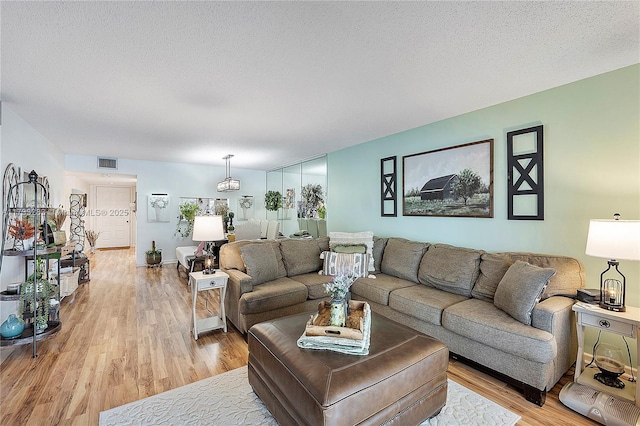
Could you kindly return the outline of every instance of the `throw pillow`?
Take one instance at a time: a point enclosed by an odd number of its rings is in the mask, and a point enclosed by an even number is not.
[[[478,277],[480,269],[480,259],[483,252],[479,250],[470,249],[443,244],[438,244],[429,246],[421,261],[418,272],[418,278],[421,283],[447,292],[464,296],[471,297],[473,287]]]
[[[330,250],[337,253],[348,253],[346,254],[354,253],[358,253],[363,254],[367,252],[367,248],[366,244],[335,244]]]
[[[276,254],[271,244],[248,244],[240,248],[241,256],[245,264],[246,272],[252,279],[252,284],[256,285],[280,278],[278,271],[278,264]]]
[[[494,305],[525,325],[531,325],[531,313],[534,307],[540,300],[542,293],[547,285],[552,276],[556,273],[555,269],[538,267],[522,261],[517,261],[511,265],[499,283],[494,296]]]
[[[418,277],[418,270],[420,262],[428,246],[427,243],[416,242],[401,238],[389,238],[383,255],[381,266],[381,272],[386,274],[417,283],[419,282]]]
[[[280,243],[280,247],[285,266],[289,277],[302,274],[319,271],[322,267],[322,262],[320,258],[320,249],[317,242],[313,239],[282,239]]]
[[[329,232],[330,242],[330,247],[332,248],[337,245],[354,244],[365,244],[367,247],[367,252],[370,256],[369,261],[369,271],[374,271],[373,246],[373,232],[369,231],[352,233],[342,232]]]
[[[369,255],[365,253],[351,253],[323,252],[324,262],[321,274],[335,276],[341,274],[350,275],[356,277],[368,277],[368,271]]]
[[[492,302],[499,283],[509,268],[515,262],[508,255],[497,253],[485,253],[481,255],[480,268],[480,273],[474,286],[471,293],[474,298]]]

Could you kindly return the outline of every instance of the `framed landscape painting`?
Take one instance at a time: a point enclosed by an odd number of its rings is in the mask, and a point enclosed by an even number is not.
[[[403,216],[433,216],[493,218],[493,139],[490,139],[441,149],[403,156]]]

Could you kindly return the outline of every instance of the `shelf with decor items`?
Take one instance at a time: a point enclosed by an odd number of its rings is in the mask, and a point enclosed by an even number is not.
[[[612,333],[637,340],[638,355],[640,351],[640,308],[627,306],[625,312],[616,312],[603,309],[596,305],[579,302],[572,307],[577,316],[578,355],[575,370],[574,381],[594,389],[601,391],[632,403],[640,408],[640,389],[635,381],[625,381],[625,386],[621,389],[605,385],[594,379],[594,373],[598,373],[599,369],[591,366],[585,367],[584,356],[584,334],[586,327]],[[636,358],[636,368],[640,360],[639,354]]]
[[[59,317],[60,262],[61,248],[55,246],[53,233],[49,225],[50,214],[57,209],[49,208],[49,189],[46,177],[39,177],[35,170],[25,175],[25,180],[21,181],[20,169],[9,163],[5,172],[3,182],[3,198],[6,202],[3,217],[3,229],[0,262],[0,271],[6,257],[20,257],[24,260],[25,280],[19,285],[19,291],[3,291],[0,300],[18,301],[17,324],[13,323],[11,333],[1,332],[0,346],[32,344],[33,350],[33,358],[37,357],[37,342],[58,332],[62,326]],[[58,274],[50,274],[50,260],[56,260]]]

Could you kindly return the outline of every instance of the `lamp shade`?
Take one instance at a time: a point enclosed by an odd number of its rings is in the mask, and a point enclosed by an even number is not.
[[[217,216],[196,216],[194,221],[193,234],[192,240],[196,241],[218,241],[224,239],[224,232],[222,216]]]
[[[640,221],[636,220],[590,220],[586,249],[586,254],[591,256],[617,260],[640,260]]]

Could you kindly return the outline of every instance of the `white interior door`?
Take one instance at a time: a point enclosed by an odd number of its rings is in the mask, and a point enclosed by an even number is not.
[[[129,247],[131,245],[130,232],[130,220],[132,220],[130,208],[131,192],[131,187],[103,186],[96,186],[96,203],[95,218],[96,230],[101,232],[97,242],[97,248]]]

